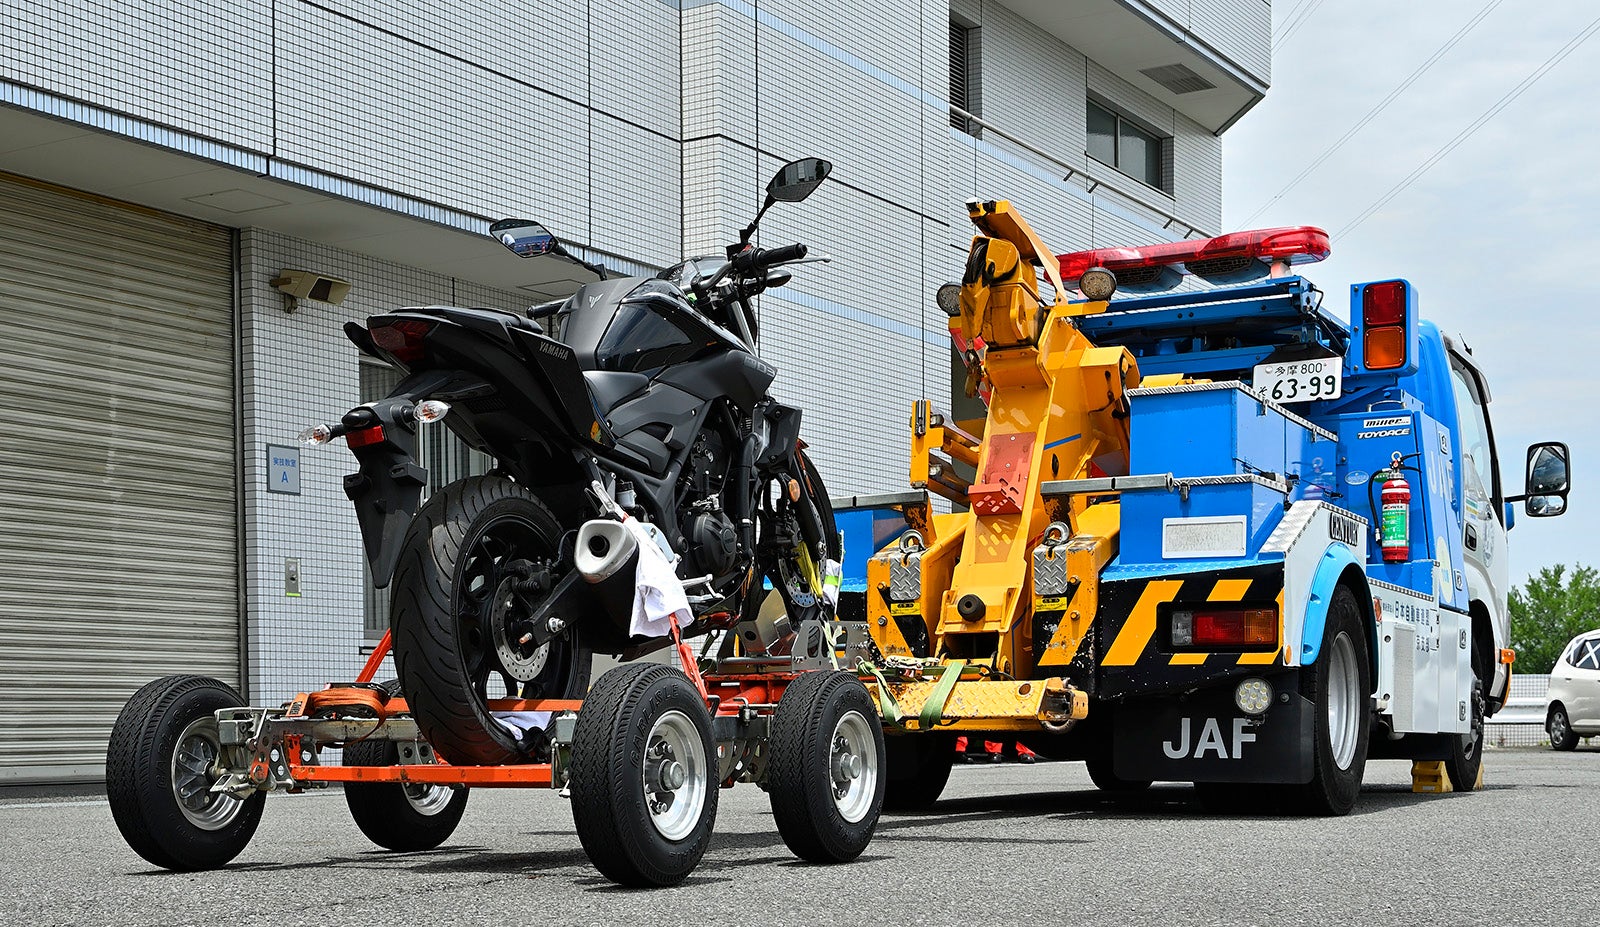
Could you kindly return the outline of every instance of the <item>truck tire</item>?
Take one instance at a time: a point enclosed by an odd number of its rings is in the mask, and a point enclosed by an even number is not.
[[[1575,751],[1581,738],[1572,730],[1569,717],[1563,704],[1557,703],[1550,708],[1546,726],[1552,748],[1557,751]]]
[[[347,782],[343,789],[347,805],[358,828],[379,847],[398,852],[415,852],[434,849],[448,839],[460,822],[469,794],[468,788],[391,782]],[[343,766],[391,766],[400,764],[400,746],[397,742],[368,740],[351,744],[344,748]],[[389,680],[382,685],[392,696],[399,693],[398,680]]]
[[[243,799],[207,791],[214,780],[212,773],[220,748],[215,710],[245,706],[243,700],[231,687],[215,679],[193,675],[172,675],[152,681],[135,692],[116,719],[108,744],[106,768],[107,795],[114,821],[129,846],[145,860],[169,870],[196,871],[220,868],[239,854],[249,842],[261,819],[266,794],[260,790]]]
[[[602,875],[626,887],[659,887],[679,884],[693,871],[707,849],[715,822],[720,784],[716,747],[711,734],[711,717],[703,699],[682,672],[661,664],[632,663],[619,666],[602,675],[584,701],[572,736],[569,785],[576,832],[587,855]]]
[[[1486,654],[1480,649],[1474,654],[1473,665],[1474,679],[1469,703],[1470,729],[1468,733],[1452,739],[1450,754],[1446,761],[1446,772],[1454,791],[1470,791],[1476,788],[1481,766],[1487,704],[1486,687],[1492,680],[1492,665],[1488,663]]]
[[[942,733],[917,733],[885,737],[885,787],[884,810],[895,812],[912,812],[926,810],[935,804],[947,785],[955,759],[954,736]]]
[[[591,659],[571,628],[534,653],[510,672],[496,649],[519,615],[536,606],[521,597],[514,608],[496,609],[497,592],[510,589],[511,565],[523,560],[555,560],[563,531],[558,521],[530,490],[500,476],[464,479],[435,491],[407,529],[392,587],[391,625],[395,663],[404,696],[425,740],[452,765],[495,765],[528,761],[528,745],[492,718],[485,701],[495,697],[580,698],[586,689]]]
[[[1134,794],[1150,789],[1153,780],[1127,780],[1115,775],[1110,745],[1106,744],[1104,748],[1095,750],[1085,758],[1086,769],[1091,780],[1097,789],[1108,794],[1125,796]]]
[[[868,691],[854,674],[836,670],[806,672],[787,686],[773,714],[768,745],[767,784],[772,811],[780,836],[795,855],[809,862],[826,864],[853,861],[871,841],[885,799],[884,738],[878,712]]]
[[[1313,774],[1310,782],[1289,791],[1286,804],[1289,811],[1309,815],[1342,816],[1350,812],[1360,793],[1368,749],[1371,725],[1369,705],[1372,688],[1367,652],[1368,641],[1356,599],[1349,589],[1341,585],[1336,588],[1326,617],[1321,648],[1316,663],[1301,670],[1302,691],[1313,701]]]

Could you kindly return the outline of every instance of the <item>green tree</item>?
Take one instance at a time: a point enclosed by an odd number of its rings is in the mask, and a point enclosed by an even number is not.
[[[1579,634],[1600,626],[1600,570],[1580,564],[1569,573],[1565,564],[1542,567],[1519,588],[1511,590],[1509,600],[1511,623],[1511,645],[1517,652],[1515,668],[1518,673],[1540,674],[1549,673],[1567,642]]]

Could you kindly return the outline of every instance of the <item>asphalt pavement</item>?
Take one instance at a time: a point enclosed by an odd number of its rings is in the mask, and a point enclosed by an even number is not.
[[[957,767],[945,798],[929,814],[885,816],[866,855],[851,865],[824,867],[797,863],[775,833],[765,793],[749,785],[723,792],[716,837],[697,872],[680,887],[651,891],[622,890],[597,877],[577,843],[567,802],[549,791],[478,791],[453,839],[436,851],[405,856],[376,851],[351,823],[339,791],[269,798],[263,822],[250,847],[227,870],[178,875],[153,868],[125,847],[99,795],[0,789],[0,925],[227,925],[556,924],[713,925],[866,924],[1362,925],[1594,924],[1593,884],[1600,859],[1600,750],[1590,745],[1573,755],[1528,749],[1490,751],[1483,792],[1441,795],[1411,794],[1408,764],[1386,761],[1369,764],[1367,787],[1353,815],[1342,819],[1259,818],[1206,813],[1188,786],[1158,786],[1134,800],[1112,801],[1095,792],[1080,763]]]

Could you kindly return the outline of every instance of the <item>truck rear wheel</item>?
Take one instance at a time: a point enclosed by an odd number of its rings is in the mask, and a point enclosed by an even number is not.
[[[954,736],[941,733],[919,733],[885,737],[885,785],[884,810],[898,812],[926,810],[936,803],[948,783],[955,757]]]
[[[1098,749],[1085,758],[1086,769],[1091,780],[1097,789],[1108,794],[1125,796],[1148,790],[1152,784],[1152,780],[1129,780],[1118,777],[1114,771],[1111,748],[1108,742],[1102,749]]]
[[[1320,652],[1315,663],[1302,669],[1302,691],[1314,701],[1312,780],[1287,795],[1289,810],[1304,814],[1340,816],[1350,813],[1360,793],[1368,750],[1371,723],[1369,705],[1372,688],[1367,653],[1367,638],[1355,598],[1348,588],[1339,585],[1334,592],[1325,621]]]

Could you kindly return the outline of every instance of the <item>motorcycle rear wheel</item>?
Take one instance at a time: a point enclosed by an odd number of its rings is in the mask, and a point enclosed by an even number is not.
[[[556,560],[562,532],[559,522],[530,490],[503,477],[487,476],[461,480],[436,491],[409,525],[393,584],[391,623],[395,664],[404,695],[424,737],[445,760],[454,765],[495,765],[530,761],[539,738],[520,737],[492,716],[486,703],[493,698],[580,698],[587,689],[591,658],[570,629],[536,651],[524,653],[515,644],[514,624],[538,605],[537,596],[518,592],[514,584],[518,562]]]

